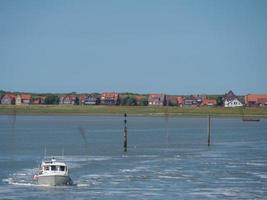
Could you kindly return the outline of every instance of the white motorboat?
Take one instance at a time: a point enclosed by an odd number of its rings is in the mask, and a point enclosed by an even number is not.
[[[41,185],[57,186],[60,185],[71,185],[72,183],[72,181],[68,173],[68,168],[65,162],[61,161],[62,162],[56,161],[57,160],[53,158],[50,160],[42,161],[38,174],[34,176],[34,180],[35,180]]]

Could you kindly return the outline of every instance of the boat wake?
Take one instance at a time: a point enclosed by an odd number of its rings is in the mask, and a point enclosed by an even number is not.
[[[16,173],[11,174],[8,178],[6,178],[2,179],[2,182],[6,184],[22,186],[33,186],[37,185],[35,181],[32,180],[32,178],[37,170],[39,169],[35,168],[32,168],[34,169],[23,169],[23,170]]]

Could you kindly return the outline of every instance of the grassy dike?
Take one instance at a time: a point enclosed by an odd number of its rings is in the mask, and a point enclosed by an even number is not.
[[[121,115],[126,113],[130,115],[145,116],[164,116],[167,114],[170,116],[206,116],[209,114],[213,116],[232,117],[239,117],[243,115],[248,116],[254,116],[258,117],[267,118],[267,108],[230,108],[216,107],[212,108],[210,107],[190,108],[168,107],[161,107],[139,106],[104,106],[100,105],[94,106],[84,106],[62,105],[21,105],[17,106],[13,105],[0,105],[0,115],[11,114],[15,113],[19,115],[57,115]]]

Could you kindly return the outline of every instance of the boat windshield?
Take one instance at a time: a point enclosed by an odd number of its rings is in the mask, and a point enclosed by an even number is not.
[[[67,171],[67,167],[63,165],[44,165],[43,170],[46,171],[63,171],[61,172]]]
[[[60,171],[65,171],[65,166],[60,166]]]
[[[56,166],[55,165],[51,165],[51,171],[56,171]]]

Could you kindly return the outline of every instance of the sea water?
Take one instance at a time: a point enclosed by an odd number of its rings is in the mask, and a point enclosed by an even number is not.
[[[0,118],[0,199],[107,199],[111,200],[128,199],[227,199],[267,199],[267,120],[263,119],[259,122],[244,122],[239,118],[211,118],[211,147],[207,146],[207,135],[208,119],[204,117],[140,117],[128,116],[128,153],[123,153],[123,136],[124,120],[123,116],[25,116],[3,115]],[[32,179],[45,155],[66,160],[69,167],[71,177],[74,182],[74,186],[46,187],[37,185]]]

